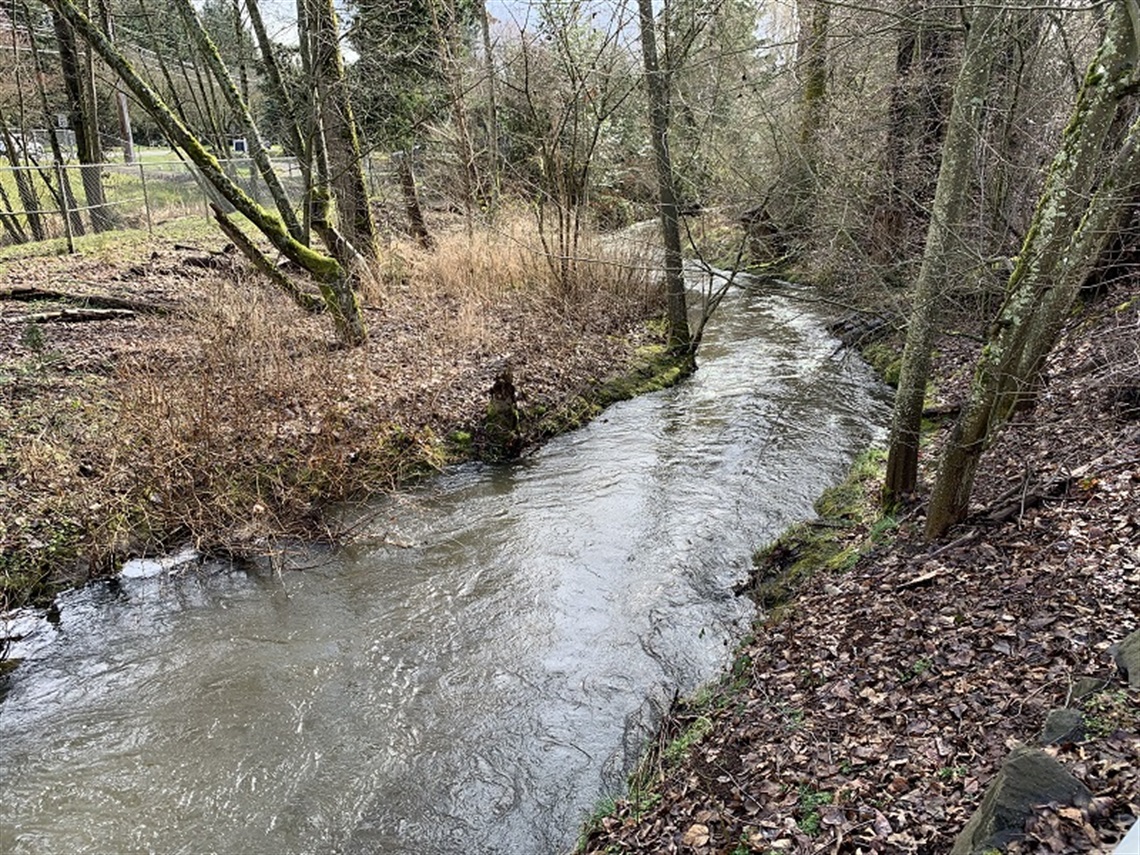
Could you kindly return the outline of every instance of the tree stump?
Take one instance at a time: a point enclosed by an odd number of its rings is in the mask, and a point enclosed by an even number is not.
[[[484,428],[485,443],[483,456],[490,460],[509,460],[518,456],[522,447],[522,439],[519,429],[519,415],[517,401],[517,395],[510,368],[506,368],[498,374],[490,391]]]

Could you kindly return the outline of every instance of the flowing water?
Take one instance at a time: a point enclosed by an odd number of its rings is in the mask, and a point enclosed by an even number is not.
[[[28,634],[12,653],[26,657],[0,710],[0,853],[556,853],[572,846],[579,824],[604,795],[616,793],[648,730],[672,697],[718,675],[753,614],[731,588],[747,574],[751,551],[794,521],[811,515],[811,502],[879,432],[887,411],[883,392],[859,361],[842,352],[803,303],[742,293],[726,301],[708,334],[699,372],[675,388],[616,405],[591,425],[555,440],[520,463],[500,467],[466,466],[373,507],[366,537],[350,549],[306,556],[307,568],[282,572],[212,568],[172,574],[164,564],[136,563],[115,583],[93,586],[61,598],[59,623],[21,619]]]

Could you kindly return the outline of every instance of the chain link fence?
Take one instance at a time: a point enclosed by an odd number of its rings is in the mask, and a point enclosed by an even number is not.
[[[71,248],[75,238],[95,232],[145,228],[152,233],[159,224],[188,217],[211,218],[210,202],[218,203],[226,211],[228,207],[192,164],[178,159],[153,160],[143,159],[131,164],[119,162],[89,165],[32,162],[21,166],[0,165],[0,246],[65,238]],[[220,161],[227,175],[257,202],[270,204],[268,193],[252,159],[240,158]],[[391,198],[397,187],[387,158],[368,158],[365,173],[374,200]],[[273,166],[288,196],[299,209],[305,193],[304,173],[294,158],[273,158]]]

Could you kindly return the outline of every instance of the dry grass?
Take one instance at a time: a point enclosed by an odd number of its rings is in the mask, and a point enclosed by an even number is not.
[[[107,573],[125,556],[170,549],[188,540],[204,550],[265,551],[280,537],[330,537],[322,512],[327,503],[385,490],[471,450],[472,445],[447,442],[458,433],[478,435],[488,389],[501,368],[512,367],[524,407],[549,408],[581,392],[630,360],[660,302],[645,270],[628,248],[585,240],[571,282],[554,278],[532,229],[518,218],[469,238],[462,230],[441,234],[433,254],[404,243],[392,246],[362,287],[371,336],[366,346],[344,351],[333,344],[327,318],[305,316],[247,270],[170,286],[184,289],[181,311],[147,327],[121,327],[131,346],[97,338],[116,333],[106,324],[84,324],[85,341],[59,341],[64,364],[71,349],[108,354],[111,375],[58,370],[43,355],[25,351],[3,360],[5,405],[0,411],[0,498],[9,501],[0,524],[0,594],[10,604],[88,576]]]
[[[410,285],[410,297],[425,301],[462,300],[469,312],[484,311],[506,300],[520,301],[544,311],[556,308],[567,314],[587,314],[596,310],[599,300],[657,305],[646,248],[627,240],[606,239],[588,232],[580,238],[576,255],[562,264],[562,259],[547,254],[533,219],[519,210],[500,215],[494,226],[482,226],[470,239],[463,227],[455,226],[437,236],[435,250],[426,251],[411,241],[398,242],[392,249],[398,261],[385,277],[375,277],[365,298],[382,299],[390,295],[383,290],[395,280]]]

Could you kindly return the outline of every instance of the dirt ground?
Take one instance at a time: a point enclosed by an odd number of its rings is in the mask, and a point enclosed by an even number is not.
[[[538,436],[552,419],[568,423],[584,415],[580,396],[629,365],[656,337],[646,324],[661,312],[660,298],[641,275],[596,264],[570,292],[550,287],[544,266],[528,254],[490,246],[475,254],[445,239],[434,255],[389,246],[361,293],[370,337],[362,348],[339,349],[327,317],[305,315],[224,247],[221,238],[208,233],[189,242],[172,238],[138,241],[80,256],[0,261],[0,582],[0,591],[10,606],[111,570],[124,557],[192,543],[205,550],[257,551],[284,537],[330,537],[319,509],[326,503],[389,488],[415,473],[482,452],[481,429],[490,387],[505,370],[511,370],[526,430]],[[62,292],[57,299],[26,290]]]

